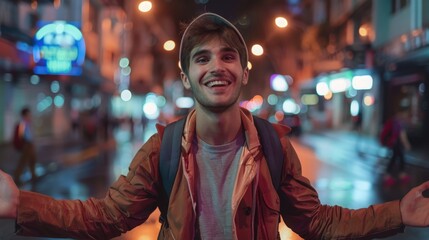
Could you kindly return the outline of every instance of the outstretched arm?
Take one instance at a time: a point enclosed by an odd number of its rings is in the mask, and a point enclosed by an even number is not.
[[[11,176],[0,170],[0,218],[12,218],[12,219],[16,218],[17,214],[17,208],[19,201],[19,190],[18,188],[11,177]]]
[[[400,204],[400,208],[402,216],[402,220],[404,224],[408,226],[419,227],[429,227],[429,198],[423,196],[423,191],[429,191],[429,181],[428,181],[416,187],[415,187],[406,194],[402,199]]]
[[[76,200],[58,199],[34,192],[19,190],[19,204],[16,213],[17,235],[28,236],[82,239],[110,239],[143,223],[156,208],[159,204],[160,180],[158,176],[159,140],[158,135],[153,135],[141,148],[136,154],[130,166],[127,176],[120,176],[110,187],[105,197],[101,199],[89,198],[85,200]]]

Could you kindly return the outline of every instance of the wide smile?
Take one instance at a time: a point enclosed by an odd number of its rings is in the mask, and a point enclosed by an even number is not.
[[[204,85],[210,88],[217,87],[225,87],[230,85],[231,83],[230,81],[224,80],[213,80],[206,82]]]

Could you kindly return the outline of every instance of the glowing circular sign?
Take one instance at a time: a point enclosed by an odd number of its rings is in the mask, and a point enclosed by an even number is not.
[[[79,25],[80,24],[62,21],[56,21],[52,22],[40,22],[39,25],[42,26],[36,33],[34,37],[33,57],[35,62],[34,71],[37,74],[69,75],[81,75],[82,71],[81,67],[85,59],[85,44],[83,36],[79,29]]]

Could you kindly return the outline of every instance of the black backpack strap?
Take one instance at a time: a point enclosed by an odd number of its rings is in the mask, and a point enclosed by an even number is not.
[[[165,191],[169,198],[171,192],[174,181],[177,173],[179,161],[181,153],[182,136],[186,120],[186,116],[184,118],[169,124],[166,127],[163,134],[161,143],[160,154],[159,166],[162,183]]]
[[[176,175],[177,175],[178,166],[181,153],[181,149],[182,137],[184,126],[186,121],[186,117],[167,125],[164,131],[161,141],[160,151],[159,168],[162,184],[164,188],[168,201],[168,203]],[[159,217],[160,222],[168,226],[167,217],[168,205],[165,210],[161,211],[160,218]]]
[[[284,157],[280,140],[278,135],[274,128],[270,122],[257,116],[253,116],[254,122],[257,129],[263,152],[265,157],[267,161],[267,164],[269,168],[272,180],[273,185],[277,191],[279,190]]]

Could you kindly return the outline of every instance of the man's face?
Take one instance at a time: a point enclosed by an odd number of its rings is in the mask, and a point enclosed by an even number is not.
[[[246,85],[248,80],[248,68],[243,70],[240,61],[240,56],[236,49],[230,48],[217,38],[197,46],[191,51],[189,68],[187,76],[182,72],[182,81],[186,89],[191,89],[195,98],[197,103],[196,107],[204,108],[213,111],[222,111],[232,106],[237,103],[240,93],[242,85]]]

